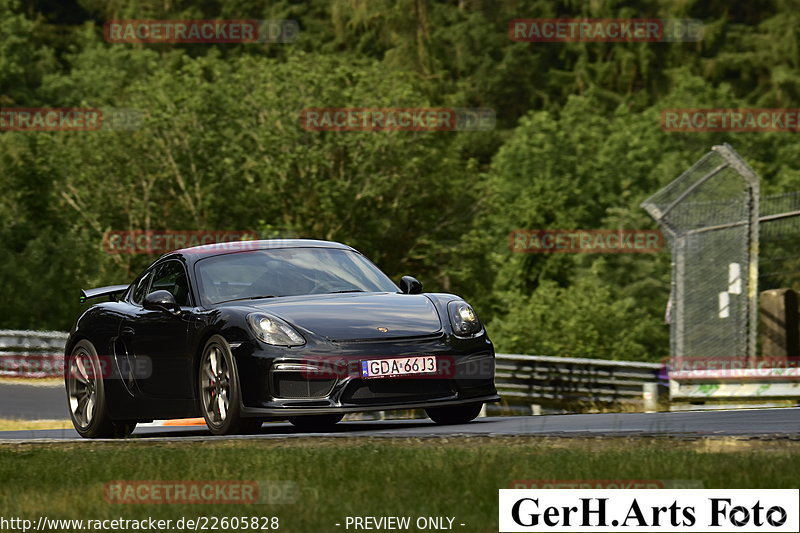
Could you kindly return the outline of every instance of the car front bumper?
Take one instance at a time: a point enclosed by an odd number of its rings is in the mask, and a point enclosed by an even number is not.
[[[254,343],[244,343],[233,350],[237,363],[243,393],[242,415],[247,416],[280,417],[308,414],[336,414],[382,410],[411,409],[499,401],[494,382],[494,350],[486,335],[472,339],[454,339],[441,335],[426,338],[404,339],[380,343],[327,344],[323,346],[309,346],[299,349],[268,347]],[[383,378],[362,378],[357,371],[361,361],[411,356],[435,356],[441,373],[430,376],[410,376]],[[345,367],[335,365],[342,362]]]

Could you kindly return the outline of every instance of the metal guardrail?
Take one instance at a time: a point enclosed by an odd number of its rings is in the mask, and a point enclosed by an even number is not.
[[[496,383],[501,396],[510,403],[595,403],[629,401],[641,401],[645,384],[656,383],[660,365],[653,363],[645,363],[509,354],[497,354],[496,367]],[[40,378],[62,376],[63,350],[67,337],[66,333],[56,332],[11,330],[0,330],[0,376]]]
[[[11,348],[19,348],[40,351],[51,349],[56,349],[63,350],[68,336],[66,332],[52,331],[9,330],[0,330],[0,350]]]
[[[509,403],[522,403],[561,407],[573,404],[590,404],[644,402],[646,410],[654,409],[658,401],[659,372],[663,369],[663,365],[656,363],[617,361],[594,359],[511,354],[496,354],[496,386],[502,398]]]
[[[63,354],[68,334],[63,332],[49,331],[0,330],[0,377],[40,378],[51,377],[61,377],[63,373]]]
[[[753,368],[718,370],[696,370],[671,373],[669,382],[670,396],[673,401],[697,402],[721,400],[775,400],[800,398],[800,368],[790,367],[788,368]]]

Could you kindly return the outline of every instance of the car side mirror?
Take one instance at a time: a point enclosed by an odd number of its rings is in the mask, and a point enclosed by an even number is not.
[[[400,281],[399,286],[402,293],[407,294],[422,294],[422,283],[415,278],[411,276],[403,276]]]
[[[143,303],[143,307],[147,310],[155,310],[164,311],[172,314],[176,314],[180,312],[180,307],[171,293],[165,290],[158,290],[152,292],[145,296]]]

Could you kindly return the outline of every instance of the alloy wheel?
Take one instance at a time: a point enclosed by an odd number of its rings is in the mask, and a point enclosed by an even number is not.
[[[98,369],[91,354],[80,346],[70,359],[68,382],[68,395],[71,412],[74,420],[81,428],[87,428],[92,422],[95,416],[98,397]]]
[[[206,419],[214,425],[222,425],[228,417],[230,407],[231,387],[231,377],[230,368],[222,349],[216,343],[212,343],[206,349],[203,359],[202,398]]]

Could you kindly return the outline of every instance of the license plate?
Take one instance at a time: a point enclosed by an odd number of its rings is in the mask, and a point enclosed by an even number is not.
[[[431,374],[437,372],[437,362],[435,356],[417,356],[413,357],[409,357],[386,359],[369,360],[361,362],[363,378],[391,377],[424,374]]]

